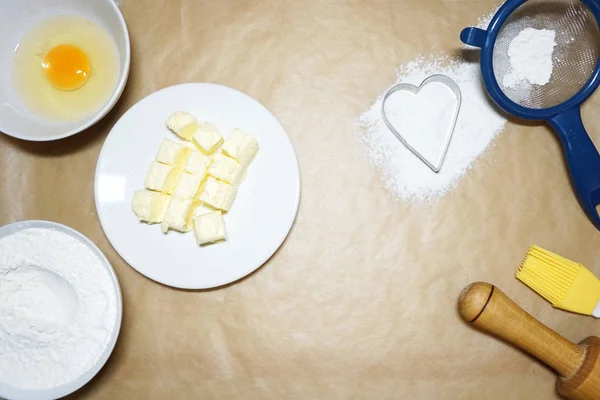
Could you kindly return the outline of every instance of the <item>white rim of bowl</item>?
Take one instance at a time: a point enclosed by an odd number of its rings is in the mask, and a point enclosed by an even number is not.
[[[114,0],[106,0],[115,12],[124,31],[125,37],[125,51],[126,55],[124,72],[120,78],[116,89],[108,102],[94,115],[81,125],[64,133],[46,137],[36,138],[27,137],[16,132],[1,131],[9,136],[23,140],[35,142],[44,142],[62,139],[79,133],[95,124],[107,115],[115,105],[123,93],[129,75],[131,54],[130,53],[130,40],[127,25],[121,12]]]
[[[102,353],[90,369],[85,372],[73,381],[60,386],[46,389],[22,389],[14,387],[0,381],[0,383],[6,386],[6,393],[0,389],[0,398],[15,399],[40,400],[47,400],[60,398],[73,393],[80,389],[94,379],[94,378],[102,369],[112,354],[120,333],[122,324],[123,306],[122,294],[118,278],[111,264],[102,251],[88,238],[80,232],[68,226],[56,222],[44,220],[24,220],[5,225],[0,227],[0,231],[7,229],[10,227],[16,228],[15,232],[25,229],[31,228],[54,229],[67,233],[81,241],[91,249],[99,258],[111,276],[116,295],[117,308],[117,312],[115,329],[110,340]]]

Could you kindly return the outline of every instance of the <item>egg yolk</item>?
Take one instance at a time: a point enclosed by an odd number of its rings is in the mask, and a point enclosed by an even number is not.
[[[53,86],[61,90],[69,91],[77,89],[83,86],[89,78],[91,70],[91,64],[88,57],[85,52],[75,45],[67,44],[62,44],[50,49],[42,61],[42,67],[47,78]]]

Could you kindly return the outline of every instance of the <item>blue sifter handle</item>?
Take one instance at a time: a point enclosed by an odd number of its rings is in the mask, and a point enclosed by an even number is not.
[[[461,41],[466,44],[477,47],[482,48],[484,45],[488,35],[487,31],[479,28],[471,27],[467,27],[461,31],[460,36]]]
[[[580,204],[588,217],[596,228],[600,230],[600,217],[595,207],[600,203],[600,155],[587,133],[583,124],[579,107],[575,107],[555,116],[548,121],[557,133],[561,141],[572,183]]]

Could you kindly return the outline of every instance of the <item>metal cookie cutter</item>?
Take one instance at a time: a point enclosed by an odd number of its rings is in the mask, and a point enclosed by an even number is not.
[[[384,122],[391,132],[397,137],[399,141],[424,163],[434,172],[437,173],[440,171],[448,151],[455,127],[461,105],[462,97],[460,89],[456,82],[446,75],[438,74],[427,77],[418,87],[408,83],[401,83],[394,86],[388,90],[383,99],[382,104],[382,117]],[[441,156],[437,165],[435,165],[427,159],[409,144],[406,140],[389,121],[386,115],[385,107],[386,101],[390,95],[397,91],[405,90],[416,95],[423,87],[430,83],[439,83],[444,85],[450,89],[454,94],[456,99],[456,107],[453,119],[448,131]]]

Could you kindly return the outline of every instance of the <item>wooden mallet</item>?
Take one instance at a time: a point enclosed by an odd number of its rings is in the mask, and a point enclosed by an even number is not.
[[[523,310],[500,290],[489,283],[476,282],[470,285],[464,289],[460,296],[458,305],[460,314],[465,321],[481,330],[489,333],[519,348],[540,360],[556,371],[559,375],[557,382],[557,389],[560,394],[568,399],[583,400],[600,400],[600,339],[594,336],[588,337],[577,345],[566,339],[537,320]]]

